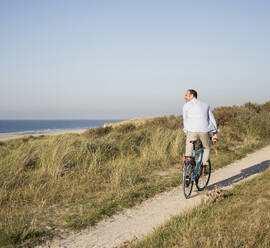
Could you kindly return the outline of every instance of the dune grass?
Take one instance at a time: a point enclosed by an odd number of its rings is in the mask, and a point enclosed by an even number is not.
[[[165,224],[156,229],[154,232],[143,240],[135,244],[131,244],[127,247],[134,248],[152,247],[165,248],[176,247],[187,248],[192,248],[203,247],[208,248],[217,247],[257,247],[266,248],[270,247],[270,179],[270,169],[268,169],[260,175],[249,181],[236,185],[233,189],[226,192],[223,199],[215,203],[207,202],[181,215],[173,217]]]
[[[185,138],[182,128],[181,116],[169,116],[144,120],[139,126],[131,123],[123,123],[113,126],[90,129],[81,134],[68,134],[52,136],[27,137],[0,142],[0,246],[32,246],[42,239],[47,239],[66,230],[79,230],[95,223],[106,216],[110,216],[123,208],[130,207],[144,200],[181,183],[181,169],[184,150]],[[211,158],[214,169],[225,165],[244,156],[248,153],[270,143],[270,102],[261,105],[248,103],[243,106],[224,107],[215,109],[214,113],[221,132],[219,141],[212,149]]]

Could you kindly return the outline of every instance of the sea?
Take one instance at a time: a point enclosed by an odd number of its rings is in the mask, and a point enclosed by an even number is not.
[[[11,134],[38,133],[61,130],[71,130],[89,128],[93,128],[97,127],[102,126],[106,123],[118,122],[124,120],[0,120],[0,134]]]

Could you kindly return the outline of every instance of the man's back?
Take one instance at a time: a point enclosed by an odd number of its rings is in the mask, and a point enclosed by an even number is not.
[[[184,104],[183,110],[184,124],[184,131],[187,132],[207,132],[212,131],[211,122],[209,114],[210,114],[210,109],[209,105],[200,101],[199,101],[195,98],[190,101]]]

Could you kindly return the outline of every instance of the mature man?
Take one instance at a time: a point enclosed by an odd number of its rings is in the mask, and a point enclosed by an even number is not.
[[[211,111],[209,105],[197,100],[197,93],[194,89],[189,89],[186,93],[185,98],[186,102],[183,107],[183,111],[184,131],[187,135],[186,142],[186,151],[185,156],[192,156],[193,145],[189,142],[191,141],[200,139],[202,143],[204,150],[202,161],[202,165],[207,165],[209,159],[210,151],[210,144],[211,146],[209,134],[211,131],[213,134],[212,141],[217,141],[218,137],[218,130],[216,122],[214,116]]]

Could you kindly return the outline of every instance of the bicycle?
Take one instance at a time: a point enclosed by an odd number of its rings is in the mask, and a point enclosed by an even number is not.
[[[184,161],[183,172],[183,191],[186,199],[188,199],[190,196],[192,192],[194,181],[199,192],[200,191],[204,190],[207,186],[209,182],[211,173],[211,163],[209,159],[207,166],[203,168],[202,166],[203,148],[201,141],[198,149],[196,149],[196,145],[197,141],[191,141],[189,142],[193,144],[193,156],[189,157],[185,157]],[[196,155],[198,155],[197,165],[196,163]]]

